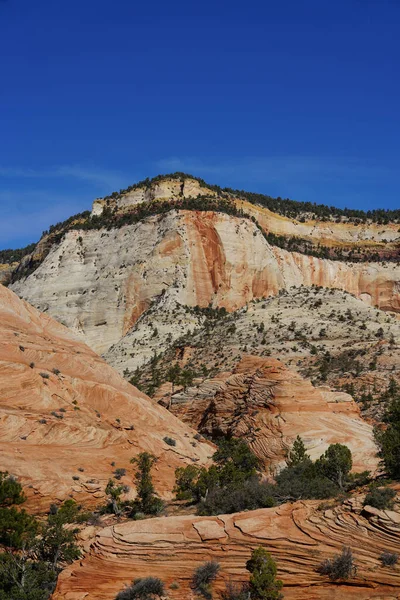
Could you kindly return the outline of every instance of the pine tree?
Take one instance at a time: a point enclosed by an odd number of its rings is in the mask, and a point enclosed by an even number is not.
[[[251,600],[280,600],[283,596],[280,591],[283,586],[283,581],[276,579],[277,571],[276,563],[268,552],[264,548],[260,547],[253,551],[250,559],[246,564],[246,568],[251,574],[249,584],[250,596]]]
[[[136,463],[138,467],[138,470],[135,476],[137,487],[138,505],[139,503],[140,510],[147,514],[156,514],[162,511],[163,505],[161,499],[156,496],[151,474],[151,469],[157,460],[155,456],[147,452],[141,452],[137,458],[132,458],[131,463]]]
[[[306,452],[306,448],[303,441],[299,435],[298,435],[295,440],[293,444],[292,448],[289,452],[286,461],[286,463],[289,468],[297,465],[310,458]]]

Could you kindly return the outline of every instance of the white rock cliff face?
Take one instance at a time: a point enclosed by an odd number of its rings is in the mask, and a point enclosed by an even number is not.
[[[32,304],[82,335],[90,347],[102,354],[125,336],[154,299],[162,296],[168,300],[191,306],[223,306],[230,311],[239,308],[255,298],[271,296],[292,286],[315,285],[346,290],[367,303],[385,310],[400,311],[400,267],[392,263],[342,263],[289,252],[269,245],[255,225],[248,219],[241,219],[221,213],[172,210],[167,214],[150,217],[138,223],[113,230],[69,231],[58,246],[54,247],[37,270],[26,279],[13,284],[11,289]]]
[[[106,205],[112,208],[123,209],[142,203],[156,200],[185,198],[193,198],[204,194],[215,196],[216,192],[207,188],[202,187],[198,181],[193,179],[187,178],[182,181],[178,179],[166,179],[152,184],[151,187],[140,187],[120,196],[119,198],[106,200],[102,199],[96,199],[93,204],[92,215],[100,215]]]

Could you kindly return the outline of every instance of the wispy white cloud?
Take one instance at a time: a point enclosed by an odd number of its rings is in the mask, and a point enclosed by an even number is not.
[[[42,179],[63,178],[80,180],[100,186],[104,186],[110,189],[117,189],[124,177],[121,173],[108,170],[101,169],[97,167],[78,165],[59,165],[42,169],[37,169],[17,167],[4,167],[0,166],[0,178],[29,179]]]
[[[17,193],[12,190],[0,191],[0,204],[2,208],[2,217],[0,221],[0,248],[15,247],[39,239],[41,233],[51,225],[63,220],[76,213],[86,209],[76,201],[67,195],[51,194],[45,191],[35,191],[27,193]]]
[[[157,166],[161,171],[181,171],[212,176],[220,176],[225,178],[231,176],[235,178],[252,179],[258,182],[313,180],[320,182],[342,179],[366,180],[391,174],[393,172],[389,167],[369,163],[352,157],[334,157],[300,156],[291,155],[287,156],[250,157],[226,162],[212,161],[206,162],[193,158],[186,158],[172,157],[158,161]]]
[[[205,160],[189,157],[171,157],[158,161],[155,166],[159,172],[181,171],[202,177],[210,183],[251,191],[257,191],[271,195],[332,205],[369,209],[387,205],[388,197],[392,197],[393,191],[390,187],[390,182],[397,181],[397,166],[393,164],[381,164],[352,157],[302,156],[298,155],[278,156],[270,156],[261,157],[249,157],[224,161],[217,158]]]

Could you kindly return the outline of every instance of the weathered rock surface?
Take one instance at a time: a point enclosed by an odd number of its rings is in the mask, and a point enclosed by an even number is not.
[[[48,316],[41,314],[4,287],[0,285],[0,438],[1,468],[19,477],[27,490],[30,506],[48,509],[49,503],[72,496],[78,500],[94,504],[104,503],[104,489],[115,468],[127,468],[127,474],[122,481],[128,485],[132,482],[133,468],[129,460],[143,450],[154,453],[159,459],[154,472],[157,491],[170,498],[174,480],[174,471],[177,466],[195,461],[204,464],[213,451],[209,444],[193,442],[194,431],[125,381],[97,355],[84,344],[70,331]],[[168,435],[176,440],[176,446],[172,448],[162,440]]]
[[[263,462],[266,470],[272,470],[283,465],[285,457],[297,435],[301,436],[312,459],[318,458],[332,442],[346,444],[352,452],[355,471],[370,470],[374,472],[377,466],[376,447],[374,443],[372,426],[361,419],[358,406],[348,394],[330,391],[327,387],[314,388],[311,383],[287,368],[276,359],[248,356],[239,363],[232,374],[220,375],[214,380],[207,380],[201,385],[173,395],[169,409],[181,419],[204,434],[215,437],[228,434],[246,439],[253,451]]]
[[[131,191],[121,195],[117,198],[101,199],[96,199],[93,204],[92,214],[97,215],[101,214],[105,207],[115,210],[123,210],[141,203],[168,199],[191,198],[206,194],[215,196],[216,192],[207,187],[203,187],[198,180],[187,178],[182,180],[165,178],[148,186],[143,186],[136,188]]]
[[[14,263],[12,264],[0,264],[0,284],[3,285],[7,285],[10,283],[12,274],[18,265],[18,263]]]
[[[254,216],[263,228],[278,235],[293,236],[320,243],[325,246],[356,246],[368,250],[400,242],[399,226],[395,223],[380,224],[371,222],[357,224],[346,222],[307,220],[303,222],[280,215],[260,206],[238,199],[236,204],[248,214]]]
[[[269,245],[259,230],[250,220],[212,212],[172,211],[165,215],[147,218],[139,223],[114,230],[69,231],[59,245],[54,246],[43,262],[29,277],[13,284],[12,289],[31,303],[82,335],[84,340],[97,352],[105,352],[123,338],[155,299],[164,294],[170,299],[189,306],[221,306],[232,312],[254,299],[276,295],[280,290],[302,285],[315,285],[346,290],[370,305],[375,305],[384,310],[400,311],[400,267],[393,263],[359,263],[355,264],[326,260],[287,251]]]
[[[169,405],[171,385],[165,383],[170,365],[179,363],[181,368],[190,369],[195,375],[194,385],[185,394],[193,400],[212,398],[215,393],[207,387],[216,384],[235,370],[238,363],[248,354],[264,357],[278,357],[282,363],[314,381],[314,385],[327,385],[336,389],[348,389],[359,401],[365,393],[372,393],[374,400],[359,404],[369,417],[381,416],[384,405],[380,398],[394,378],[400,385],[400,322],[397,316],[368,306],[360,300],[343,291],[301,287],[282,292],[278,296],[252,303],[236,312],[223,315],[217,312],[192,310],[187,307],[169,306],[161,301],[140,319],[128,335],[105,355],[108,362],[123,373],[127,367],[132,376],[140,366],[140,377],[135,381],[145,390],[150,389],[153,367],[151,362],[141,368],[144,356],[149,360],[155,353],[162,354],[156,366],[161,385],[160,389],[151,391],[151,396]],[[186,334],[173,344],[168,338],[168,331],[176,331],[178,322],[180,331],[186,327]],[[175,388],[174,400],[180,395]],[[159,336],[152,336],[156,327]],[[193,319],[198,322],[194,328]]]
[[[278,575],[284,582],[284,598],[295,600],[395,600],[400,598],[400,569],[381,566],[379,555],[385,551],[400,553],[400,536],[399,513],[360,511],[359,504],[352,502],[329,509],[318,509],[318,502],[299,502],[274,508],[214,517],[172,517],[125,523],[99,531],[84,559],[71,565],[61,574],[53,600],[110,600],[136,577],[158,576],[167,584],[169,598],[176,600],[192,600],[196,597],[190,588],[190,579],[195,568],[207,560],[217,560],[221,566],[221,573],[215,585],[216,590],[223,588],[223,580],[246,581],[248,576],[244,566],[253,548],[262,546],[272,553],[278,564]],[[319,575],[315,570],[323,560],[341,552],[343,546],[351,546],[357,567],[357,575],[347,582],[330,583],[326,576]],[[179,584],[178,590],[168,587],[174,582]]]

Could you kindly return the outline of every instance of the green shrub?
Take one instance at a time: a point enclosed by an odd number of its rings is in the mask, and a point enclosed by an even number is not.
[[[398,479],[400,478],[400,396],[396,396],[392,401],[385,412],[384,416],[384,420],[387,424],[387,428],[383,431],[376,431],[376,440],[380,449],[379,453],[383,464],[388,474],[392,477]]]
[[[345,484],[347,475],[350,473],[352,466],[352,458],[351,451],[344,445],[336,443],[338,444],[331,444],[323,455],[316,462],[316,466],[319,471],[342,490]]]
[[[368,505],[376,508],[382,510],[388,509],[392,509],[394,505],[394,499],[396,496],[396,491],[388,487],[383,487],[371,486],[369,491],[366,496],[364,502],[364,506]]]
[[[398,560],[399,557],[397,553],[393,553],[389,552],[385,551],[387,552],[383,552],[380,556],[380,560],[383,566],[394,566],[397,564]]]
[[[23,494],[22,487],[15,477],[11,475],[7,472],[0,472],[0,507],[10,506],[15,504],[19,504],[23,503],[26,499],[25,495]]]
[[[241,584],[236,584],[232,581],[228,581],[225,585],[225,589],[221,593],[221,600],[249,600],[249,585],[245,583]]]
[[[327,559],[321,563],[318,568],[318,572],[323,575],[327,575],[332,581],[340,580],[338,579],[346,580],[352,577],[356,574],[357,569],[354,563],[352,552],[349,547],[343,547],[341,554],[335,556],[331,559]]]
[[[176,440],[170,437],[167,436],[163,438],[163,441],[170,446],[176,446]]]
[[[256,476],[238,485],[233,485],[225,487],[216,487],[212,488],[204,499],[200,503],[198,507],[198,513],[202,515],[222,514],[226,514],[248,510],[254,510],[260,508],[269,508],[275,505],[274,493],[275,489],[273,485],[260,481]]]
[[[119,480],[124,476],[126,475],[126,469],[124,468],[118,468],[114,470],[114,475],[117,480]]]
[[[53,591],[57,580],[57,574],[52,571],[47,563],[43,561],[34,560],[31,558],[25,559],[8,552],[4,552],[0,554],[0,600],[47,600]]]
[[[337,481],[347,484],[350,479],[347,473],[347,468],[351,462],[351,453],[345,446],[331,445],[321,459],[314,464],[308,456],[300,438],[295,441],[293,449],[288,455],[288,466],[278,473],[275,484],[263,483],[257,470],[258,460],[242,440],[224,440],[213,457],[216,463],[207,469],[192,465],[175,469],[176,483],[174,489],[177,499],[198,503],[198,513],[203,515],[212,514],[221,514],[270,507],[277,503],[301,499],[324,499],[334,497],[341,491]],[[340,463],[343,455],[346,460],[344,466]],[[336,446],[340,446],[338,453]],[[324,474],[330,474],[331,478]]]
[[[124,590],[118,593],[115,600],[152,600],[156,598],[160,598],[165,595],[165,590],[163,582],[159,578],[153,577],[147,577],[134,580],[131,585]]]
[[[324,499],[334,497],[338,492],[340,488],[321,473],[313,462],[309,459],[305,459],[294,466],[284,468],[276,477],[276,486],[274,494],[280,502],[289,501],[294,501],[300,499]]]
[[[179,589],[180,586],[179,585],[177,582],[172,582],[169,586],[170,589],[175,590]]]
[[[289,468],[295,466],[309,458],[309,456],[306,452],[306,448],[299,434],[293,444],[292,449],[288,453],[286,463]]]
[[[201,595],[208,600],[212,599],[211,586],[212,582],[215,580],[220,569],[220,567],[218,563],[214,561],[209,561],[198,567],[195,571],[192,577],[192,585],[195,591]]]

